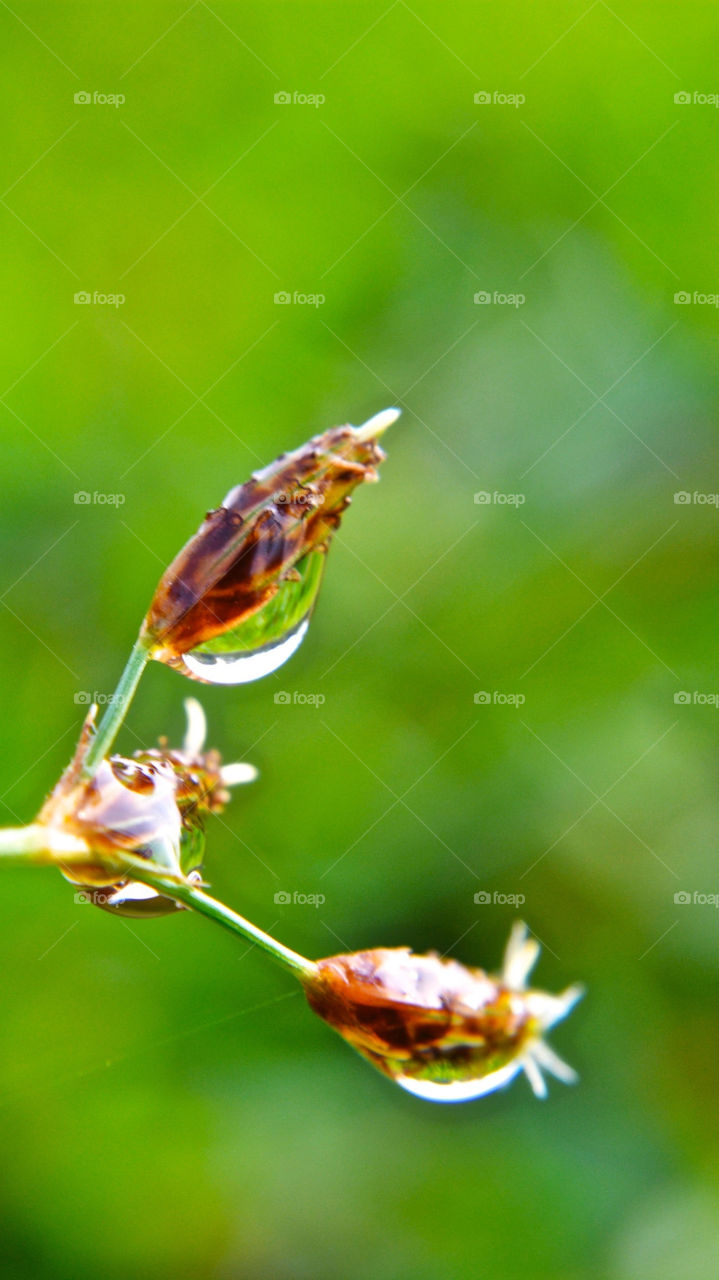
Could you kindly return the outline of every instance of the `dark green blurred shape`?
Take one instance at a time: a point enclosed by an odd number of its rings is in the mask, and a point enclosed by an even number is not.
[[[379,489],[360,493],[338,536],[309,636],[289,667],[253,687],[202,691],[213,742],[231,759],[250,758],[262,775],[210,829],[207,867],[216,893],[306,955],[403,943],[494,968],[517,913],[545,944],[536,982],[551,991],[582,979],[589,995],[554,1039],[583,1080],[539,1105],[522,1085],[469,1106],[439,1109],[401,1095],[339,1044],[267,962],[198,918],[126,923],[78,905],[59,875],[6,871],[0,932],[3,1250],[6,1276],[366,1279],[699,1280],[715,1275],[717,987],[717,864],[716,588],[719,473],[716,293],[716,116],[718,14],[709,5],[468,4],[18,3],[0,7],[5,331],[0,353],[2,445],[2,799],[7,823],[29,820],[70,755],[87,700],[111,692],[161,569],[226,489],[315,431],[401,403]],[[182,733],[184,682],[160,667],[148,671],[119,744],[126,751]],[[295,894],[325,894],[318,910],[286,899]]]

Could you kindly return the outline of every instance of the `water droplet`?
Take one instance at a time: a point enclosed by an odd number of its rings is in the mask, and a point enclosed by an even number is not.
[[[148,886],[136,881],[128,881],[114,890],[100,890],[86,891],[86,895],[95,905],[112,914],[138,919],[155,918],[171,914],[183,909],[181,905]],[[201,882],[201,874],[193,871],[187,878],[191,881]]]
[[[357,429],[347,424],[323,433],[231,489],[220,507],[209,512],[195,535],[187,542],[161,577],[141,629],[141,642],[153,658],[201,681],[207,674],[191,670],[184,662],[186,654],[239,654],[266,647],[280,641],[307,616],[319,582],[324,555],[357,486],[377,479],[377,467],[385,457],[377,439],[400,411],[386,410]],[[299,592],[291,589],[292,579],[299,577]],[[239,670],[246,680],[248,669],[243,663]]]
[[[188,763],[183,776],[177,772],[177,757],[156,750],[131,759],[119,756],[104,760],[94,777],[80,788],[80,797],[74,815],[74,822],[85,834],[91,846],[103,851],[122,849],[144,856],[174,873],[184,873],[189,880],[201,880],[199,869],[203,861],[205,844],[202,816],[207,781],[213,777],[203,769],[203,758],[198,759],[196,773]],[[179,909],[173,900],[141,882],[130,879],[119,880],[100,864],[97,872],[87,867],[73,871],[62,869],[62,874],[79,889],[78,900],[88,901],[113,914],[141,918],[170,914]]]
[[[513,1062],[485,1076],[474,1079],[459,1079],[440,1081],[433,1079],[421,1079],[400,1074],[392,1074],[392,1079],[406,1091],[424,1100],[441,1103],[460,1102],[477,1099],[497,1089],[506,1087],[521,1069],[521,1063]]]
[[[324,551],[317,549],[305,556],[283,580],[274,596],[264,606],[238,626],[227,631],[220,636],[181,655],[181,669],[192,678],[208,683],[223,685],[233,685],[251,682],[274,672],[296,652],[307,633],[311,613],[319,591],[326,557]]]
[[[233,685],[251,682],[275,671],[298,649],[309,627],[309,620],[305,619],[296,629],[282,640],[253,651],[230,653],[211,653],[199,650],[183,655],[183,661],[187,674],[202,681],[222,685]]]
[[[128,882],[114,891],[98,889],[85,894],[93,904],[110,913],[133,918],[151,918],[173,913],[178,908],[174,901],[161,895],[155,890],[138,882]]]
[[[332,956],[318,962],[304,985],[309,1005],[374,1066],[404,1090],[424,1100],[441,1103],[474,1100],[504,1087],[523,1071],[537,1097],[547,1096],[542,1071],[548,1071],[569,1084],[577,1076],[542,1039],[544,1030],[566,1015],[581,992],[573,987],[558,996],[508,987],[503,979],[437,955],[418,955],[402,947]],[[525,925],[514,928],[507,956],[514,979],[523,983],[539,948],[528,941]]]

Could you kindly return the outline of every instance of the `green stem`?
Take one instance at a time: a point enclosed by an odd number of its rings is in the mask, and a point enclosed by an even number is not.
[[[316,964],[282,944],[233,910],[190,883],[149,867],[145,859],[126,853],[118,853],[117,865],[111,868],[119,878],[127,875],[150,886],[162,894],[204,915],[257,945],[302,982],[310,980],[316,972]],[[80,868],[83,862],[97,862],[98,854],[90,850],[82,839],[36,823],[24,827],[0,829],[0,859],[23,865],[62,865],[63,856],[73,868]]]
[[[133,859],[132,878],[147,884],[167,896],[202,914],[256,944],[285,968],[303,981],[310,979],[316,971],[315,964],[282,944],[225,905],[195,886],[154,871],[145,870],[139,859]]]
[[[56,864],[64,857],[72,859],[73,864],[78,861],[97,861],[96,857],[81,838],[53,830],[40,823],[34,823],[24,827],[0,829],[0,857],[4,862],[13,861],[22,864]]]
[[[150,652],[146,641],[138,638],[133,648],[115,691],[109,702],[89,748],[83,764],[83,773],[86,778],[92,777],[100,763],[108,753],[122,724],[142,674],[150,656]]]

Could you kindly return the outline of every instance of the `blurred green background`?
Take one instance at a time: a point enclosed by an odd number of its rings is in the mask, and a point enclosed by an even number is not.
[[[714,1277],[717,1245],[717,911],[693,895],[717,893],[716,555],[719,484],[717,338],[717,223],[717,109],[696,95],[715,94],[719,14],[711,4],[459,3],[16,3],[0,7],[4,336],[0,351],[3,714],[0,786],[4,822],[29,821],[69,757],[83,714],[77,693],[111,692],[161,569],[231,485],[315,431],[401,403],[379,488],[359,492],[334,547],[309,637],[287,668],[253,687],[201,690],[213,744],[262,771],[210,828],[208,873],[216,893],[306,955],[403,943],[494,968],[517,913],[545,944],[536,981],[552,991],[583,979],[588,997],[552,1040],[583,1078],[538,1104],[524,1082],[472,1105],[436,1108],[394,1090],[312,1016],[288,977],[199,917],[124,923],[77,904],[53,872],[5,871],[1,904],[0,1209],[6,1276],[192,1278],[651,1280]],[[200,689],[158,665],[148,671],[120,741],[126,751],[183,730],[182,698]],[[322,908],[274,903],[281,893],[324,893]],[[279,690],[325,696],[324,706],[274,703]],[[125,301],[74,303],[83,291]]]

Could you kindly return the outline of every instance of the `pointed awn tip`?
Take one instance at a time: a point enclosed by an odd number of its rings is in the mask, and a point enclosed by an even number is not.
[[[401,409],[392,407],[379,412],[364,423],[354,429],[356,438],[361,442],[370,441],[385,432],[401,415]]]

